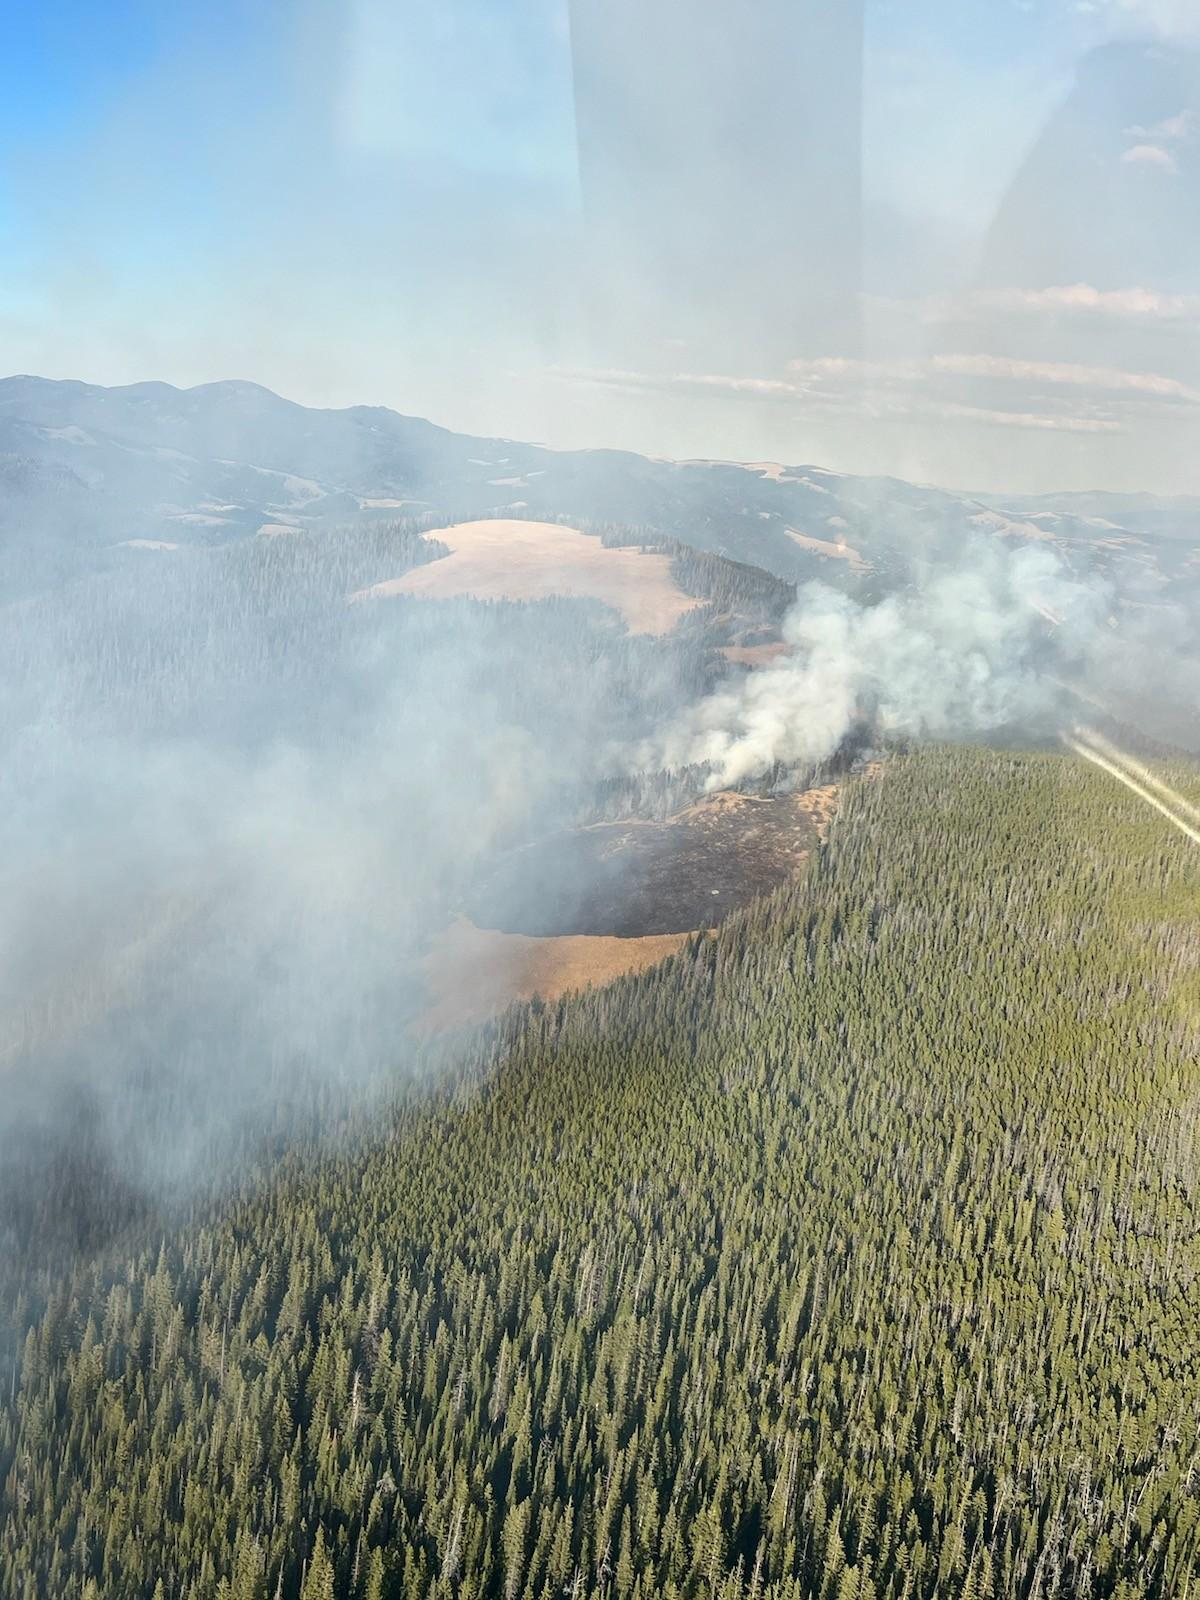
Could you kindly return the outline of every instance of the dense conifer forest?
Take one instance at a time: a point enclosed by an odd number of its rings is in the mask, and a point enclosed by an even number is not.
[[[0,1415],[0,1594],[18,1600],[415,1600],[419,1596],[728,1600],[1050,1600],[1050,1596],[1183,1598],[1200,1585],[1200,855],[1156,815],[1096,770],[1059,755],[935,750],[895,756],[878,779],[850,782],[826,846],[800,880],[648,974],[561,1002],[518,1009],[482,1036],[431,1052],[424,1092],[402,1096],[360,1141],[293,1150],[270,1178],[32,1284],[13,1307],[14,1356]]]

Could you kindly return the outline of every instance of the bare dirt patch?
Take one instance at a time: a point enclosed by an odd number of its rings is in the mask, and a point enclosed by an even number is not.
[[[816,831],[819,839],[824,843],[837,806],[839,790],[838,785],[828,785],[806,791],[796,797],[797,809],[810,820]]]
[[[684,933],[630,938],[577,936],[535,937],[481,928],[461,916],[435,938],[423,966],[430,1001],[419,1026],[428,1032],[477,1024],[505,1009],[512,1002],[536,997],[549,1001],[571,991],[606,984],[628,973],[642,971],[674,954],[689,936]]]
[[[426,533],[426,539],[449,547],[451,554],[350,596],[352,601],[403,594],[435,599],[468,596],[485,599],[534,600],[562,596],[595,599],[619,611],[632,633],[661,635],[670,631],[680,617],[705,603],[682,592],[672,577],[669,555],[603,545],[600,539],[557,524],[505,519],[461,523]]]
[[[790,652],[790,646],[781,640],[776,642],[747,646],[733,645],[722,647],[720,652],[728,661],[754,668],[762,667]]]

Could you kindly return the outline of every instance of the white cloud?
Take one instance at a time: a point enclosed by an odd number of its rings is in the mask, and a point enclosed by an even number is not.
[[[1195,0],[1098,0],[1093,4],[1076,7],[1077,11],[1085,12],[1101,20],[1108,32],[1122,35],[1137,34],[1151,34],[1168,40],[1193,39],[1200,35],[1200,14]]]
[[[934,355],[927,360],[855,361],[839,358],[792,361],[788,368],[807,384],[827,384],[840,379],[855,379],[883,385],[927,385],[941,379],[973,379],[1021,384],[1038,387],[1045,385],[1081,389],[1110,394],[1128,394],[1200,404],[1200,391],[1164,374],[1104,366],[1044,360],[1031,360],[976,353]]]
[[[1164,374],[1077,363],[1019,359],[988,354],[943,354],[924,359],[866,361],[835,356],[790,361],[788,379],[729,374],[580,369],[557,369],[559,380],[642,393],[687,394],[796,407],[803,416],[855,416],[872,420],[893,420],[917,417],[998,427],[1079,434],[1119,434],[1148,405],[1200,405],[1200,391]],[[1001,385],[1020,402],[987,403],[987,386]]]
[[[1084,282],[1034,288],[1015,287],[980,291],[958,297],[931,297],[919,300],[875,302],[880,308],[894,313],[907,312],[928,324],[949,324],[969,322],[986,315],[1087,317],[1141,325],[1200,323],[1200,294],[1166,294],[1139,286],[1105,290]]]
[[[1170,152],[1158,145],[1143,143],[1129,147],[1121,157],[1121,163],[1125,165],[1150,167],[1174,174],[1178,172],[1178,166],[1174,157]]]
[[[1146,140],[1176,142],[1184,142],[1191,139],[1195,123],[1195,115],[1190,109],[1186,109],[1173,116],[1165,119],[1149,127],[1134,126],[1126,130],[1126,136],[1136,140]]]
[[[1060,413],[1013,412],[1000,409],[952,403],[946,403],[934,409],[934,414],[953,420],[958,419],[987,425],[1031,430],[1087,434],[1120,433],[1124,431],[1123,425],[1115,419],[1086,417]]]
[[[1200,403],[1200,392],[1173,378],[1159,374],[1073,363],[1023,360],[989,355],[943,355],[932,358],[932,367],[938,372],[951,375],[1037,384],[1049,384],[1091,389],[1103,392],[1131,392],[1154,397]]]
[[[620,388],[647,390],[656,389],[709,391],[762,399],[801,397],[804,392],[797,384],[783,380],[747,376],[692,373],[659,374],[623,369],[564,368],[553,368],[553,375],[560,380]]]
[[[926,360],[865,360],[825,357],[794,360],[787,365],[793,380],[729,374],[658,373],[619,369],[556,369],[556,376],[565,380],[625,388],[702,391],[765,400],[794,400],[812,397],[851,396],[864,385],[900,388],[936,385],[943,380],[968,379],[1065,388],[1200,404],[1200,391],[1172,377],[1158,373],[1067,362],[1031,360],[976,353],[934,355]]]

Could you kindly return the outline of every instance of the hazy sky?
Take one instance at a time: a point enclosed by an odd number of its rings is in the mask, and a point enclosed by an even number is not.
[[[807,461],[983,488],[1116,487],[1200,491],[1200,0],[867,0],[863,78],[863,183],[800,214],[802,252],[831,251],[863,231],[862,337],[836,349],[782,326],[777,350],[739,346],[739,305],[792,273],[802,298],[808,278],[758,244],[747,244],[748,269],[710,311],[714,338],[672,336],[670,282],[608,283],[609,292],[641,303],[636,340],[615,341],[593,318],[598,252],[580,202],[567,0],[379,0],[87,5],[15,9],[0,61],[0,369],[112,382],[249,377],[309,404],[382,403],[466,430],[673,454]],[[742,56],[737,91],[749,108],[762,99],[752,56]],[[820,63],[798,60],[796,107],[811,100]],[[628,28],[614,42],[618,72],[640,39]],[[646,0],[678,12],[682,50],[690,12],[684,0]],[[799,205],[781,169],[780,206]],[[664,84],[664,120],[680,112]]]

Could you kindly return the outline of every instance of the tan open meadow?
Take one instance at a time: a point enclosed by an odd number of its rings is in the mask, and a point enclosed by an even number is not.
[[[553,1000],[570,991],[606,984],[625,974],[645,970],[675,953],[691,935],[684,933],[625,938],[604,936],[534,937],[479,928],[461,916],[435,937],[423,964],[430,1003],[420,1022],[422,1029],[433,1031],[480,1023],[518,1000]]]
[[[482,599],[533,600],[563,596],[598,600],[621,613],[631,633],[663,635],[671,630],[680,617],[705,603],[684,593],[672,578],[670,557],[664,554],[604,546],[598,538],[558,524],[500,519],[467,522],[431,531],[425,537],[449,547],[451,554],[350,596],[353,601],[404,594],[436,599],[469,596]]]

